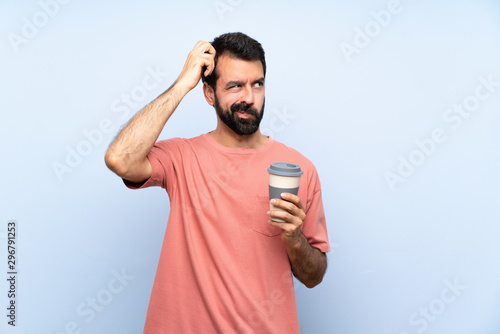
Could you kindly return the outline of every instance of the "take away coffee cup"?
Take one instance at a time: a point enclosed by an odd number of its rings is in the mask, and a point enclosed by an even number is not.
[[[297,195],[299,189],[300,179],[303,172],[298,164],[282,162],[273,162],[268,169],[269,175],[269,199],[281,199],[281,193],[285,192]],[[270,210],[279,210],[284,211],[283,209],[273,206],[275,205],[270,204]],[[285,222],[282,219],[273,217],[272,220],[279,222]]]

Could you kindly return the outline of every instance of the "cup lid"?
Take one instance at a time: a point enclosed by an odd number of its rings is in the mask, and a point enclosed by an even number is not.
[[[299,165],[291,163],[281,162],[273,162],[275,163],[271,163],[270,167],[268,168],[268,172],[272,174],[283,176],[299,176],[303,174],[303,172],[300,167]]]

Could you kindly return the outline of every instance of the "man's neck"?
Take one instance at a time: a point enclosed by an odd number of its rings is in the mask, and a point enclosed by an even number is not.
[[[222,145],[227,147],[248,148],[254,149],[259,147],[263,145],[267,142],[269,138],[261,133],[259,128],[254,134],[248,135],[240,135],[236,133],[230,129],[222,126],[218,126],[214,131],[210,132],[211,137],[217,142]]]

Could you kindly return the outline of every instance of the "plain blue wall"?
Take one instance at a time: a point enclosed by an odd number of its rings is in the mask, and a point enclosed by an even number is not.
[[[300,325],[303,333],[376,334],[452,333],[459,334],[492,334],[500,332],[499,206],[500,8],[497,1],[274,1],[219,0],[213,1],[108,1],[104,2],[42,0],[0,3],[1,174],[0,215],[1,268],[6,268],[7,221],[17,220],[18,291],[16,328],[7,325],[7,280],[0,280],[1,333],[141,333],[169,209],[167,194],[161,189],[130,191],[104,166],[103,157],[108,145],[126,119],[170,86],[180,72],[188,53],[199,39],[208,40],[226,31],[242,31],[262,42],[267,54],[266,115],[261,126],[269,135],[301,151],[315,163],[320,174],[332,250],[324,283],[312,290],[296,284]],[[160,137],[193,137],[215,128],[215,112],[205,102],[199,86],[185,98]]]

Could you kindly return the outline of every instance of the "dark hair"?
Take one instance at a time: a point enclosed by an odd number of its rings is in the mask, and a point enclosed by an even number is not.
[[[264,77],[266,73],[266,69],[265,54],[261,44],[247,35],[240,32],[236,32],[234,33],[229,33],[223,34],[215,38],[211,43],[216,51],[215,58],[214,56],[215,67],[211,74],[205,77],[202,73],[202,82],[205,82],[215,90],[216,82],[218,78],[217,65],[219,56],[226,55],[234,58],[249,61],[261,61],[263,67]]]

